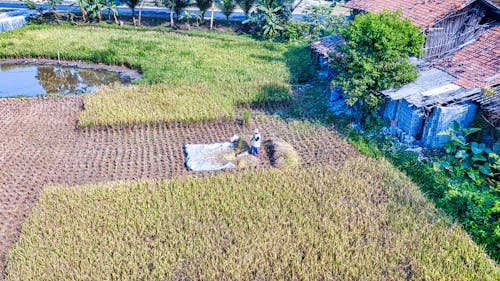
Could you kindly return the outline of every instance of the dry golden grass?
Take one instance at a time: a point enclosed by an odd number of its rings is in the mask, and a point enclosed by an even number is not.
[[[297,152],[292,145],[280,139],[274,138],[264,142],[264,144],[270,152],[271,156],[271,161],[273,165],[278,168],[291,168],[296,167],[300,165],[300,157]]]
[[[461,228],[440,215],[424,197],[417,187],[387,162],[364,158],[347,161],[341,168],[323,167],[308,167],[280,170],[276,169],[218,175],[205,178],[112,183],[73,188],[55,187],[46,189],[23,228],[19,241],[9,254],[6,280],[170,280],[174,279],[209,280],[499,280],[500,275],[497,267]]]
[[[226,99],[212,93],[206,88],[187,84],[183,85],[171,85],[161,84],[150,86],[133,86],[125,87],[118,85],[103,87],[93,93],[85,102],[85,110],[81,112],[79,126],[108,125],[122,125],[142,123],[173,123],[177,122],[184,123],[190,123],[209,120],[228,120],[233,118],[233,104]]]

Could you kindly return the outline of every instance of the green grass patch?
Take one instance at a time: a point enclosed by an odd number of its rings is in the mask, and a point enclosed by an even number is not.
[[[45,189],[33,211],[24,225],[20,239],[8,255],[6,280],[169,280],[173,279],[206,280],[442,280],[500,280],[499,269],[460,227],[439,214],[411,181],[387,162],[364,158],[347,161],[341,168],[321,167],[278,170],[274,169],[197,178],[112,183],[74,188],[56,187]]]
[[[81,116],[81,125],[106,125],[129,124],[208,119],[231,116],[233,106],[289,102],[291,98],[290,93],[290,85],[311,77],[312,73],[308,65],[308,49],[304,44],[280,44],[256,41],[249,36],[211,32],[174,33],[142,28],[137,29],[81,26],[31,26],[0,34],[0,57],[31,57],[74,60],[111,64],[126,65],[140,69],[145,77],[137,83],[139,88],[124,90],[118,89],[114,90],[106,89],[95,94],[88,95],[84,111]],[[130,104],[134,104],[136,108],[132,111],[123,110],[131,108]],[[143,114],[153,108],[155,113]],[[151,85],[162,85],[159,90]],[[183,110],[189,106],[192,110]],[[179,111],[178,106],[184,107]],[[170,100],[176,100],[175,104]]]

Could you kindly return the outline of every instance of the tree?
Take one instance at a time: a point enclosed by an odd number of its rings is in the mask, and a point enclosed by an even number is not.
[[[247,16],[247,19],[242,23],[254,25],[256,27],[255,31],[260,34],[265,38],[267,38],[272,41],[276,37],[283,34],[284,26],[287,26],[292,16],[293,11],[303,0],[296,1],[294,6],[294,0],[258,0],[257,11]]]
[[[218,0],[217,3],[217,5],[222,12],[226,17],[226,19],[229,23],[229,17],[234,10],[236,5],[235,1],[233,0]]]
[[[212,0],[211,5],[211,9],[210,24],[210,30],[214,29],[213,28],[214,16],[215,3],[215,0]]]
[[[174,9],[177,20],[178,20],[181,15],[183,10],[190,5],[190,0],[174,0],[175,5]]]
[[[281,22],[285,24],[292,18],[292,14],[295,9],[304,1],[302,0],[297,0],[299,1],[291,0],[259,0],[259,6],[263,6],[268,8],[269,9],[275,9],[279,8],[277,13],[276,14],[281,20]]]
[[[174,26],[175,22],[174,21],[174,11],[178,20],[183,9],[189,5],[189,0],[159,0],[155,3],[158,5],[162,5],[168,8],[169,9],[170,25],[170,26]]]
[[[249,13],[251,9],[254,5],[256,1],[257,0],[237,0],[237,4],[241,7],[244,13],[246,18],[248,18]]]
[[[140,27],[141,25],[142,17],[142,13],[145,2],[145,0],[140,0],[139,9],[138,24]]]
[[[203,23],[204,19],[206,10],[212,5],[212,0],[196,0],[196,4],[200,12],[201,16],[201,20]]]
[[[58,4],[59,4],[63,1],[61,0],[48,0],[46,1],[49,11],[54,11],[55,13]]]
[[[87,6],[87,2],[84,0],[77,0],[76,3],[79,7],[80,11],[81,12],[83,21],[87,21],[87,12],[86,8]]]
[[[410,63],[409,56],[421,54],[424,41],[424,36],[414,24],[408,19],[402,19],[401,14],[386,11],[379,14],[367,13],[358,15],[344,27],[340,29],[340,33],[346,42],[338,46],[338,50],[342,55],[338,56],[333,66],[337,73],[333,83],[342,87],[348,105],[352,106],[357,103],[361,105],[363,114],[374,111],[383,101],[379,94],[380,90],[399,87],[416,79],[417,75],[415,66]]]
[[[134,26],[136,24],[135,15],[135,9],[138,4],[139,6],[140,0],[127,0],[124,2],[130,9],[131,7],[132,13],[133,22]]]

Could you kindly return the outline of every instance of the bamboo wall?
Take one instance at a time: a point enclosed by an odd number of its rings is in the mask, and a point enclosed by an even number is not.
[[[423,57],[431,59],[441,57],[459,48],[463,45],[477,38],[486,29],[480,23],[486,12],[480,3],[475,4],[470,5],[462,10],[450,15],[439,21],[433,26],[426,31],[426,42],[424,46],[425,56]]]

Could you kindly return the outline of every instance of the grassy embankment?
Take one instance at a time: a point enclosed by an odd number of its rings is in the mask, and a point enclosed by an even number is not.
[[[417,153],[408,150],[403,146],[399,146],[392,137],[379,134],[381,125],[372,124],[364,128],[365,134],[360,133],[358,129],[351,126],[352,118],[339,117],[328,111],[327,106],[329,95],[324,89],[328,87],[330,81],[320,80],[313,82],[310,87],[306,87],[298,98],[292,102],[290,113],[292,118],[306,118],[316,124],[327,126],[335,124],[335,129],[341,132],[362,154],[379,159],[385,158],[398,168],[406,173],[420,188],[426,195],[429,200],[433,201],[440,210],[444,211],[452,218],[462,225],[477,244],[485,248],[487,252],[496,262],[500,262],[500,220],[499,216],[500,204],[500,193],[494,190],[475,186],[461,180],[451,179],[445,170],[436,168],[433,159],[420,161]],[[389,125],[389,120],[379,120],[387,125]]]
[[[184,33],[170,33],[157,30],[95,27],[68,26],[32,26],[0,34],[0,57],[39,57],[56,59],[81,60],[111,64],[125,64],[140,69],[145,77],[133,87],[114,86],[99,90],[87,96],[85,110],[81,113],[80,126],[131,124],[165,122],[191,122],[220,119],[231,119],[235,106],[290,101],[290,85],[300,78],[309,78],[307,48],[303,45],[290,45],[256,41],[248,36],[231,34],[198,32]]]
[[[73,188],[52,187],[44,191],[37,205],[24,226],[19,241],[10,252],[6,280],[66,280],[70,279],[103,280],[111,278],[123,280],[177,279],[234,280],[263,279],[270,280],[297,279],[377,280],[499,280],[500,274],[498,268],[461,228],[439,214],[410,180],[385,161],[360,158],[348,161],[341,168],[321,167],[287,170],[262,170],[251,173],[225,174],[203,178],[114,183]]]

